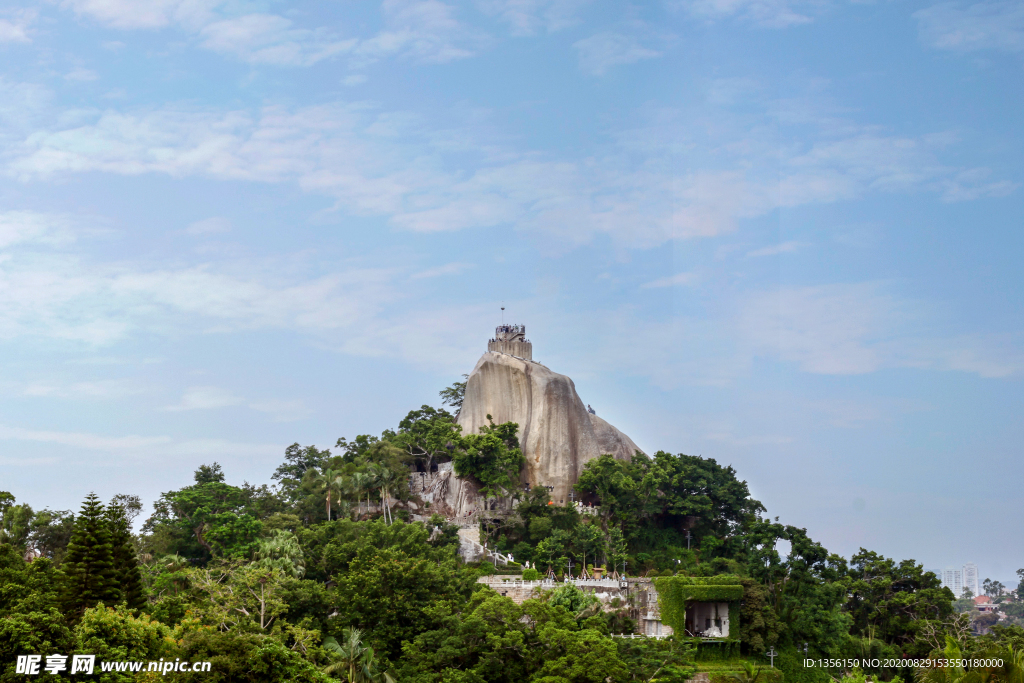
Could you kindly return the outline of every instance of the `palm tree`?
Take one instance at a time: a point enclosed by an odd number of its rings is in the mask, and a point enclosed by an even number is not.
[[[749,661],[744,660],[740,663],[742,668],[741,672],[732,674],[731,678],[739,683],[756,683],[762,672],[762,667],[756,667]]]
[[[366,468],[368,493],[373,490],[380,489],[382,497],[382,508],[383,506],[383,490],[380,485],[380,481],[383,474],[384,468],[376,464],[371,463]],[[368,497],[368,506],[367,511],[369,515],[369,494]]]
[[[351,479],[339,473],[334,478],[334,489],[337,494],[337,503],[339,506],[339,514],[341,514],[341,505],[343,501],[347,499],[346,496],[351,490]]]
[[[918,669],[915,676],[917,683],[985,683],[989,677],[979,670],[966,671],[962,666],[957,665],[944,667],[924,668]],[[946,646],[943,652],[943,657],[957,664],[962,660],[962,651],[951,637],[946,636]]]
[[[313,483],[317,490],[323,491],[325,494],[326,509],[328,521],[331,521],[331,498],[333,493],[337,488],[337,480],[340,474],[329,468],[325,468],[315,476]]]
[[[356,472],[351,477],[353,490],[358,496],[360,507],[361,505],[361,494],[364,490],[368,491],[372,486],[370,476],[363,472]],[[369,497],[367,497],[367,515],[369,512]]]
[[[390,672],[381,672],[377,670],[377,664],[373,648],[362,644],[360,630],[349,626],[343,633],[343,643],[339,644],[333,636],[327,636],[323,642],[324,649],[328,651],[333,661],[321,670],[332,676],[344,676],[345,683],[396,683]]]
[[[269,536],[261,540],[254,553],[253,564],[269,569],[278,569],[288,575],[301,579],[305,571],[305,560],[300,544],[292,532],[279,529]]]
[[[397,477],[393,469],[381,466],[377,471],[376,483],[381,493],[381,497],[385,512],[385,521],[389,523],[393,523],[393,519],[390,513],[389,499],[390,497],[390,487],[394,484]]]

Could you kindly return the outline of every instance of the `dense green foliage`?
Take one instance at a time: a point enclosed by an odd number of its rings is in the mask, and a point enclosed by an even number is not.
[[[64,577],[64,605],[71,614],[78,615],[100,602],[115,602],[120,595],[118,580],[119,568],[115,564],[111,529],[104,515],[104,507],[94,494],[89,494],[76,521],[75,529],[70,541],[63,565]]]
[[[218,463],[199,466],[191,483],[162,494],[136,536],[131,523],[142,507],[137,498],[118,495],[107,507],[90,494],[77,517],[68,511],[35,510],[0,491],[0,683],[23,679],[12,672],[16,655],[89,652],[103,660],[209,660],[211,672],[161,674],[166,681],[265,681],[401,683],[680,683],[701,667],[718,683],[822,683],[842,672],[803,668],[801,659],[924,656],[942,651],[1011,658],[1024,649],[1024,628],[988,624],[967,605],[958,614],[950,592],[912,560],[897,562],[864,549],[849,560],[828,552],[802,529],[770,520],[733,469],[706,458],[661,452],[624,461],[605,456],[587,464],[571,504],[553,505],[545,489],[521,490],[518,483],[523,460],[515,423],[491,424],[479,434],[464,434],[448,411],[423,405],[380,436],[359,435],[327,449],[293,444],[272,476],[274,485],[234,485]],[[656,576],[663,621],[684,632],[686,606],[695,601],[729,603],[730,636],[725,646],[680,636],[662,640],[612,638],[636,630],[644,606],[614,599],[607,604],[568,582],[517,604],[476,581],[493,566],[469,566],[458,556],[458,530],[436,514],[427,521],[409,521],[430,509],[410,492],[409,477],[434,471],[444,461],[479,484],[486,496],[508,496],[516,503],[511,514],[487,514],[481,526],[488,543],[531,565],[523,579],[582,572]],[[977,673],[978,683],[1019,683],[1020,668]],[[1007,615],[1018,605],[996,581],[985,583]],[[879,669],[855,672],[856,683],[870,675],[907,680],[916,672]],[[964,683],[971,672],[951,670],[918,683]],[[458,383],[441,394],[447,405],[460,406],[466,383]],[[138,680],[126,672],[97,673],[100,681]],[[769,647],[780,653],[773,673],[762,670]]]

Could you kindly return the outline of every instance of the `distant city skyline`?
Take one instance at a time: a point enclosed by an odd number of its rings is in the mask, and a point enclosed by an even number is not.
[[[983,576],[977,564],[973,562],[966,562],[958,568],[954,565],[947,565],[944,569],[938,570],[934,569],[928,570],[934,572],[941,582],[942,586],[950,588],[956,597],[962,596],[965,589],[969,589],[974,597],[984,595],[982,584],[983,578],[1002,582],[1007,591],[1016,590],[1019,583],[1019,577],[1014,576],[1012,579],[1006,580],[997,576]]]

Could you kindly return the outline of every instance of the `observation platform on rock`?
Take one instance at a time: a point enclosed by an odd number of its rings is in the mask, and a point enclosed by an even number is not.
[[[488,351],[506,354],[532,361],[532,343],[524,337],[526,332],[525,325],[517,324],[503,324],[496,327],[495,337],[488,341]]]

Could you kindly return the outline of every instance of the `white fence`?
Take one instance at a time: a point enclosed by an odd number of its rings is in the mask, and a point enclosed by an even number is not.
[[[552,579],[544,579],[540,580],[526,581],[519,579],[505,579],[495,576],[489,576],[485,582],[489,584],[495,584],[510,587],[515,587],[532,588],[537,587],[552,588],[559,584],[571,583],[580,587],[625,588],[626,584],[615,579],[573,579],[562,582],[558,582]]]
[[[644,639],[646,638],[661,639],[669,637],[669,634],[654,635],[638,634],[632,633],[634,634],[611,634],[611,637],[615,638],[634,639]]]

